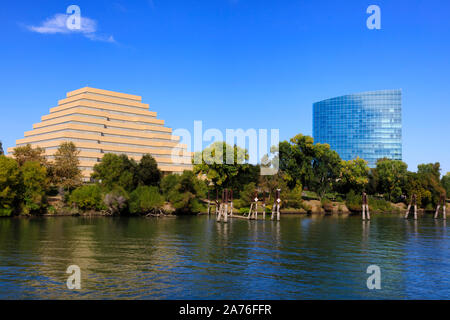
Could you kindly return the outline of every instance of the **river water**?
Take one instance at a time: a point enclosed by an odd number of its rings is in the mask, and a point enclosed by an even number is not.
[[[397,215],[373,215],[371,222],[362,222],[359,217],[283,216],[281,222],[263,221],[251,221],[235,219],[226,224],[217,222],[207,216],[149,219],[141,218],[69,217],[0,219],[0,299],[254,299],[450,299],[450,221],[435,220],[428,216],[416,221],[406,221]],[[66,270],[69,265],[78,265],[81,270],[81,290],[69,290],[66,285],[67,277]],[[381,289],[368,290],[367,284],[369,265],[377,265],[381,272]]]

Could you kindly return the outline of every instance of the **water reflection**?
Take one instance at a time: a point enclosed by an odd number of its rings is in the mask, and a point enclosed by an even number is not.
[[[230,219],[227,223],[217,223],[212,216],[182,217],[171,219],[113,218],[62,218],[0,219],[0,298],[8,299],[37,298],[76,298],[207,299],[371,299],[412,298],[419,299],[450,298],[450,264],[448,227],[445,220],[424,217],[417,221],[404,219],[400,216],[374,215],[371,221],[362,222],[359,217],[285,216],[280,222],[274,221]],[[81,267],[82,273],[82,291],[71,291],[66,288],[66,268],[73,263]],[[382,290],[369,291],[366,286],[366,268],[373,264],[380,266],[382,273]]]

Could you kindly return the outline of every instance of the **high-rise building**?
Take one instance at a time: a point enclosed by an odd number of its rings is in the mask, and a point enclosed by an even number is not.
[[[348,95],[325,100],[313,104],[313,136],[316,143],[326,143],[339,154],[343,160],[351,160],[359,157],[368,161],[370,167],[375,167],[377,159],[386,158],[398,160],[402,160],[402,125],[401,104],[402,94],[401,90],[382,90]]]
[[[138,161],[145,154],[151,154],[157,162],[160,170],[164,172],[179,172],[192,169],[192,153],[187,151],[187,146],[179,143],[179,137],[171,135],[172,129],[164,126],[164,120],[156,119],[157,113],[149,110],[149,105],[142,102],[142,98],[140,96],[86,87],[68,93],[65,99],[59,100],[58,106],[50,109],[50,113],[42,117],[41,122],[33,125],[33,130],[25,132],[25,138],[16,141],[16,146],[23,146],[27,144],[44,148],[46,157],[51,160],[60,144],[67,141],[73,142],[80,152],[79,156],[80,166],[84,179],[88,181],[93,169],[94,165],[99,162],[105,153],[125,154]],[[7,152],[12,153],[15,148],[9,148]],[[173,151],[176,157],[171,157]]]

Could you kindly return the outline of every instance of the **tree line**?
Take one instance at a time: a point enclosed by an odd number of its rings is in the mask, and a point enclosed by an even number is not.
[[[369,168],[368,162],[360,158],[347,161],[342,160],[337,152],[332,150],[328,144],[315,143],[311,136],[299,134],[287,141],[283,141],[271,150],[274,155],[270,161],[266,155],[261,165],[253,165],[245,163],[235,165],[216,163],[210,160],[219,158],[225,160],[227,148],[234,148],[234,158],[248,160],[248,152],[236,146],[228,146],[223,142],[216,142],[201,152],[195,154],[198,164],[194,166],[194,173],[205,175],[212,185],[212,190],[220,190],[224,188],[230,188],[238,192],[240,199],[249,199],[241,202],[242,206],[248,204],[255,190],[273,197],[273,193],[276,188],[281,188],[285,206],[296,208],[303,208],[302,197],[316,198],[325,203],[332,200],[346,202],[350,210],[358,210],[361,206],[361,195],[363,191],[369,194],[369,200],[371,204],[384,210],[390,210],[390,203],[408,202],[413,193],[417,195],[417,204],[427,210],[433,210],[443,193],[450,194],[450,172],[441,177],[439,162],[418,165],[417,172],[410,172],[406,163],[400,160],[393,160],[385,158],[378,160],[375,168]],[[260,166],[271,167],[276,170],[276,174],[269,176],[259,176]]]
[[[280,187],[284,207],[308,209],[303,199],[317,199],[325,203],[332,200],[346,203],[350,209],[359,210],[362,192],[369,194],[370,203],[388,211],[390,207],[387,203],[407,202],[412,194],[416,194],[418,205],[432,211],[442,193],[450,194],[450,172],[441,177],[440,163],[419,164],[416,172],[409,171],[407,164],[399,160],[379,159],[375,168],[369,168],[366,160],[358,158],[346,162],[326,144],[315,144],[312,137],[300,134],[287,141],[283,141],[271,149],[274,155],[270,160],[267,155],[260,165],[249,164],[247,150],[221,142],[215,142],[201,152],[194,153],[193,170],[177,174],[164,174],[160,171],[154,158],[147,153],[138,162],[123,154],[105,154],[99,163],[94,166],[91,182],[83,183],[79,165],[79,152],[72,142],[63,142],[49,161],[43,148],[33,148],[29,145],[15,148],[12,158],[0,154],[0,217],[16,214],[38,214],[56,211],[48,202],[49,197],[59,196],[66,209],[84,211],[103,211],[109,214],[149,214],[168,208],[178,213],[197,213],[205,209],[206,198],[213,200],[225,188],[232,189],[236,208],[245,210],[251,202],[255,191],[267,197],[267,205],[273,200],[274,190]],[[267,176],[260,175],[261,166],[275,169],[276,174]],[[231,151],[232,161],[227,161],[227,147]]]
[[[95,165],[91,177],[91,181],[83,183],[82,176],[79,166],[79,152],[73,142],[65,142],[60,145],[50,161],[45,155],[45,150],[39,147],[33,148],[30,144],[15,148],[11,158],[0,154],[0,216],[8,216],[18,214],[38,214],[55,212],[56,208],[50,205],[48,200],[52,197],[60,197],[64,210],[87,211],[102,211],[108,214],[147,214],[161,210],[167,202],[178,213],[199,212],[204,209],[200,199],[204,198],[207,186],[204,181],[200,180],[192,171],[186,171],[179,175],[175,174],[164,175],[158,168],[155,159],[149,154],[144,155],[139,162],[123,154],[119,155],[110,153],[104,155],[101,161]]]

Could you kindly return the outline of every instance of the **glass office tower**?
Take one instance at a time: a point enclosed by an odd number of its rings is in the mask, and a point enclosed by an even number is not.
[[[313,104],[313,134],[315,143],[328,143],[333,150],[337,151],[343,160],[351,160],[359,157],[368,161],[370,167],[375,167],[377,159],[384,158],[402,160],[402,131],[401,108],[401,90],[383,90],[347,95],[325,100]]]

